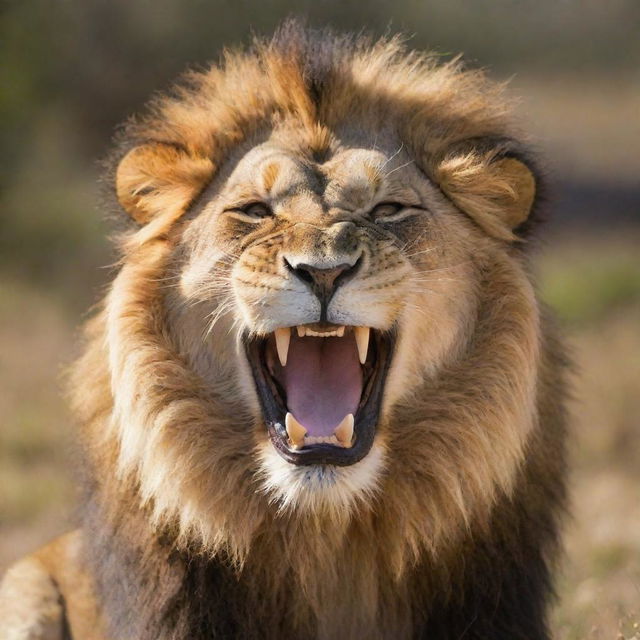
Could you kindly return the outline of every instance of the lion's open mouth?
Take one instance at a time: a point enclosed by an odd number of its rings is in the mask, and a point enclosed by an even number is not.
[[[295,464],[322,464],[349,465],[361,460],[369,451],[373,443],[386,378],[395,341],[395,332],[382,332],[363,327],[349,327],[326,324],[312,324],[278,329],[265,338],[245,338],[245,345],[271,441],[278,452],[288,461]]]

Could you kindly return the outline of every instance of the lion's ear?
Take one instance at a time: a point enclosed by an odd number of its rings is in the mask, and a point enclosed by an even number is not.
[[[182,214],[211,178],[213,171],[213,165],[210,159],[192,155],[177,146],[163,143],[150,143],[133,148],[121,159],[116,171],[116,191],[119,202],[128,214],[140,224],[146,224],[163,213],[173,218]]]
[[[495,151],[480,152],[470,151],[466,153],[451,155],[445,158],[436,170],[436,179],[443,190],[456,205],[471,217],[490,234],[506,240],[512,240],[516,237],[513,232],[527,220],[532,210],[536,198],[537,182],[532,169],[519,159],[509,155],[500,155]]]

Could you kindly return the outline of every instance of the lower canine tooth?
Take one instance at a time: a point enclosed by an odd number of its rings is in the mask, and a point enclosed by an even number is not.
[[[355,327],[354,332],[358,350],[359,360],[361,364],[365,364],[367,357],[369,341],[369,337],[370,331],[369,327]]]
[[[307,431],[295,418],[290,412],[287,412],[285,419],[285,425],[287,433],[291,442],[294,447],[300,447],[304,446],[304,442]]]
[[[280,362],[283,367],[287,364],[288,351],[290,342],[291,332],[290,328],[279,328],[274,331],[277,351]]]
[[[345,447],[350,447],[353,436],[354,428],[354,417],[351,413],[346,415],[342,421],[334,431],[334,434],[340,444]]]

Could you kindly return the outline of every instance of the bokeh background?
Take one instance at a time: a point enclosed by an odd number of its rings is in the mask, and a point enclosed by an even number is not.
[[[61,374],[74,355],[77,329],[87,310],[99,297],[110,276],[113,258],[106,240],[109,230],[98,209],[99,160],[106,154],[115,126],[140,109],[151,92],[168,87],[179,71],[217,59],[223,46],[248,42],[251,32],[268,33],[287,14],[305,15],[311,24],[381,33],[405,31],[414,47],[435,49],[446,59],[462,51],[470,65],[486,67],[497,80],[511,79],[511,92],[521,97],[519,112],[547,160],[552,186],[552,215],[536,261],[542,297],[555,309],[567,333],[575,361],[572,448],[572,517],[566,525],[566,557],[561,568],[553,626],[559,639],[631,640],[640,638],[640,224],[640,3],[636,0],[373,0],[259,1],[168,0],[4,0],[0,10],[0,106],[2,158],[0,177],[0,568],[71,525],[73,509],[73,424],[62,393]]]

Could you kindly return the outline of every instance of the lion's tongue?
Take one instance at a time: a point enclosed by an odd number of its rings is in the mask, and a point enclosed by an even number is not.
[[[350,333],[341,338],[335,337],[327,338],[291,336],[287,364],[283,371],[283,381],[287,397],[287,407],[299,423],[305,427],[309,436],[330,436],[348,413],[355,414],[362,394],[363,381],[354,334]]]

